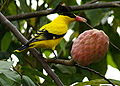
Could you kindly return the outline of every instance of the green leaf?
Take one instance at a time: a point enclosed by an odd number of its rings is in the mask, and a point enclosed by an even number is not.
[[[66,42],[64,38],[63,41],[62,39],[59,45],[59,48],[57,45],[58,53],[59,51],[58,57],[61,57],[59,56],[64,57],[66,54],[66,43],[65,45]],[[63,55],[60,55],[61,54]]]
[[[102,79],[97,79],[93,80],[84,82],[80,82],[77,84],[73,86],[80,86],[91,85],[94,86],[92,85],[99,86],[101,85],[99,84],[107,84],[104,86],[109,86],[110,85],[106,80]],[[120,81],[111,79],[109,80],[111,81],[115,84],[119,86],[120,86]]]
[[[0,86],[13,86],[14,82],[15,81],[13,81],[5,76],[3,73],[0,73]],[[16,85],[15,85],[14,86],[18,86]]]
[[[119,17],[120,12],[118,8],[114,8],[113,11],[114,11],[113,16],[114,14],[114,18],[112,23],[113,23],[112,27],[116,30],[119,25],[120,27],[120,15]]]
[[[62,0],[62,2],[64,2],[67,6],[76,5],[77,5],[77,4],[76,0]]]
[[[1,51],[7,51],[7,49],[8,49],[11,42],[11,40],[12,36],[11,36],[10,32],[6,32],[6,33],[2,39],[1,44]]]
[[[110,53],[108,53],[107,56],[107,63],[113,67],[117,68],[117,66],[113,60],[113,59]]]
[[[37,70],[38,69],[31,68],[27,66],[23,66],[25,67],[22,67],[22,71],[24,71],[24,75],[26,75],[30,77],[34,76],[38,76],[43,78],[47,80],[47,78],[42,72]]]
[[[15,72],[10,70],[11,66],[12,66],[13,62],[1,61],[0,62],[0,72],[6,75],[6,77],[7,77],[12,80],[15,81],[18,79],[19,81],[19,75]]]
[[[101,28],[103,28],[108,36],[109,36],[109,39],[110,39],[109,52],[112,58],[110,59],[113,60],[114,63],[120,71],[120,62],[119,61],[120,60],[120,51],[119,50],[120,49],[120,36],[118,34],[115,28],[112,27],[112,26],[110,26],[110,25],[106,24],[103,26],[101,25],[102,26]],[[117,46],[115,47],[115,46]],[[117,48],[116,47],[117,47]],[[119,49],[118,48],[119,48]]]
[[[47,58],[51,58],[49,57],[52,52],[52,51],[45,50],[44,53]]]
[[[13,63],[13,62],[1,61],[0,62],[0,73],[1,71],[2,70],[4,69],[7,70],[5,69],[9,70]]]
[[[50,0],[46,0],[46,1],[50,8],[54,8],[63,0],[53,0],[55,1]],[[49,3],[50,3],[50,4],[49,5]]]
[[[7,59],[11,56],[10,53],[6,52],[0,52],[0,60],[3,59]]]
[[[1,40],[6,32],[6,30],[4,26],[0,24],[0,43],[1,41]]]
[[[120,19],[119,13],[120,14],[119,8],[113,8],[114,13],[113,14],[116,19],[119,19]],[[119,20],[119,21],[120,21],[120,20]]]
[[[85,11],[85,13],[87,17],[90,21],[92,26],[95,26],[93,27],[98,26],[101,22],[101,21],[104,17],[109,15],[109,9],[108,8],[102,9],[104,8],[100,9],[96,9],[90,10]]]
[[[107,65],[106,56],[104,59],[96,63],[94,63],[88,66],[90,68],[98,72],[103,75],[106,73],[107,69]],[[88,77],[89,81],[90,80],[96,79],[103,78],[98,75],[94,73],[87,70],[83,70],[83,74],[87,77]]]
[[[82,2],[82,4],[84,4],[91,1],[92,0],[81,0]]]
[[[81,69],[75,67],[60,65],[55,65],[54,68],[55,72],[59,77],[64,84],[64,85],[68,86],[76,82],[81,82],[84,77],[82,73],[81,74]]]
[[[34,82],[27,76],[24,75],[23,78],[23,86],[36,86]]]
[[[41,27],[46,24],[50,22],[50,21],[46,16],[44,17],[40,17],[40,21],[39,19],[40,22],[38,23],[39,25],[39,27]],[[43,23],[43,21],[44,21],[44,22]]]
[[[60,64],[56,64],[58,65],[54,65],[63,73],[70,74],[74,74],[76,72],[76,68],[74,67],[61,65]]]
[[[116,47],[110,46],[111,55],[113,60],[117,66],[117,67],[120,71],[120,61],[119,63],[120,57],[120,51],[115,48]],[[114,45],[118,46],[117,45],[117,44],[114,43]]]
[[[1,61],[0,62],[0,82],[2,85],[3,86],[13,86],[14,83],[14,86],[16,86],[20,85],[21,79],[20,80],[20,75],[18,75],[15,71],[11,71],[10,68],[12,66],[13,62]],[[5,83],[6,82],[8,83]]]
[[[9,15],[13,15],[17,14],[15,2],[13,1],[11,1],[9,5],[7,10],[9,13]]]
[[[20,75],[18,75],[15,71],[5,70],[1,70],[0,72],[1,72],[9,79],[15,82],[16,83],[20,83],[21,81],[20,82],[21,78],[20,80]]]
[[[30,12],[30,9],[26,2],[26,0],[19,0],[21,9],[24,13]]]

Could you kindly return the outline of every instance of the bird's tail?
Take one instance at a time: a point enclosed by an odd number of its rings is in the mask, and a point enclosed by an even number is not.
[[[15,50],[13,51],[15,52],[21,52],[27,49],[28,49],[29,46],[25,45],[24,45],[19,48]]]

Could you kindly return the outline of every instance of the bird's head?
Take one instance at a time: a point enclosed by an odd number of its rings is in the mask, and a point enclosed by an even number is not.
[[[84,18],[76,15],[75,14],[66,12],[67,13],[63,12],[65,13],[61,13],[54,21],[53,19],[53,22],[58,23],[62,22],[60,23],[70,24],[70,23],[75,21],[82,22],[86,22],[88,21]]]
[[[86,22],[88,21],[84,18],[76,15],[75,14],[70,12],[72,10],[71,7],[67,6],[66,5],[66,4],[62,2],[61,1],[53,11],[58,11],[60,15],[64,15],[65,20],[69,22],[76,21],[82,22]]]

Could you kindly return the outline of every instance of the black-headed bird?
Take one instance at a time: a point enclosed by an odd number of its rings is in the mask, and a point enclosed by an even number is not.
[[[43,26],[38,30],[36,34],[38,34],[32,38],[27,42],[29,43],[27,43],[16,50],[14,51],[16,52],[20,52],[30,48],[43,48],[50,49],[54,50],[55,48],[60,42],[63,38],[64,36],[67,32],[69,24],[74,21],[86,22],[86,19],[79,16],[74,15],[76,14],[70,13],[65,13],[64,15],[60,15],[55,19],[51,22]]]

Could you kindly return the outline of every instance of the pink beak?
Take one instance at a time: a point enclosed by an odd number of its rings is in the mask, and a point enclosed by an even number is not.
[[[79,16],[76,16],[75,20],[78,21],[82,22],[86,22],[88,21],[84,18]]]

